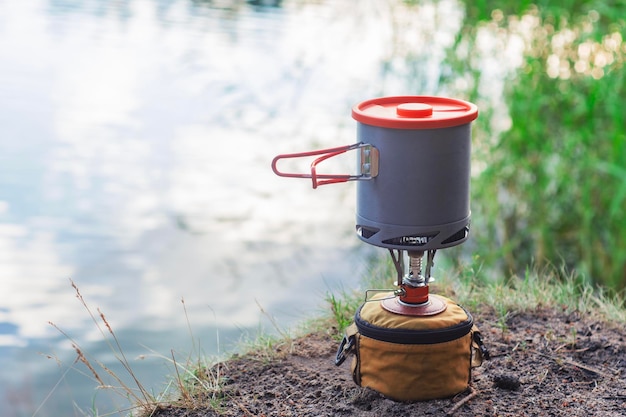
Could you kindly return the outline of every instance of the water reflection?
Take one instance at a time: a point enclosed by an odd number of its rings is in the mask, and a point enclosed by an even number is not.
[[[0,347],[1,385],[7,399],[0,407],[1,415],[31,415],[75,358],[68,341],[47,322],[52,321],[77,340],[85,350],[115,369],[115,361],[86,311],[74,297],[68,278],[72,278],[92,307],[101,307],[132,358],[147,352],[144,345],[159,352],[190,348],[181,301],[184,297],[189,320],[209,353],[228,347],[244,330],[254,329],[264,320],[257,302],[285,328],[317,309],[327,289],[357,286],[366,254],[376,251],[359,243],[353,234],[354,186],[331,186],[312,191],[309,183],[276,178],[268,167],[274,154],[353,143],[355,134],[349,108],[359,101],[382,94],[433,93],[438,89],[438,64],[460,24],[461,14],[455,2],[425,2],[424,7],[409,9],[415,18],[396,20],[402,2],[283,2],[282,7],[261,7],[240,2],[160,1],[137,0],[117,2],[95,1],[81,2],[46,1],[0,2],[0,117]],[[96,383],[72,370],[37,415],[69,415],[74,407],[89,408]],[[394,46],[418,49],[432,29],[424,24],[436,18],[447,23],[418,56],[427,64],[419,74],[402,63]],[[132,361],[139,374],[159,386],[167,372],[161,361]],[[111,409],[111,399],[97,393],[101,413]],[[353,161],[337,160],[339,170],[351,171]],[[38,351],[63,360],[59,368]]]

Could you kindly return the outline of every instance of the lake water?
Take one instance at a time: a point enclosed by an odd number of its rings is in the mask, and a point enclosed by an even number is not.
[[[363,244],[354,235],[355,184],[332,185],[313,190],[309,181],[278,178],[269,167],[274,155],[355,143],[355,123],[349,115],[353,104],[382,95],[439,93],[439,65],[461,24],[462,14],[456,1],[426,2],[410,9],[398,1],[283,1],[277,8],[241,1],[158,0],[0,1],[0,323],[0,416],[58,416],[104,414],[127,406],[125,399],[100,389],[82,364],[78,363],[69,336],[89,358],[123,374],[112,352],[71,286],[71,278],[96,316],[98,308],[105,314],[137,375],[147,387],[159,393],[174,370],[165,359],[173,349],[182,361],[199,346],[208,357],[231,349],[244,333],[252,337],[258,329],[288,328],[322,310],[326,292],[357,287],[371,254],[386,256],[386,251]],[[353,168],[353,154],[329,165],[347,173]]]

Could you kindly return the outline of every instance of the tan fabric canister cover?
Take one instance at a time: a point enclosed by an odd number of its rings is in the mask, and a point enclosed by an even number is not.
[[[479,331],[473,324],[473,319],[467,311],[450,299],[438,296],[448,304],[444,312],[431,316],[409,316],[392,313],[384,309],[379,301],[367,301],[355,315],[355,323],[348,331],[355,339],[355,357],[352,364],[353,379],[358,385],[371,388],[392,399],[402,401],[426,400],[453,396],[468,388],[472,366],[480,363],[475,360],[472,364],[473,348],[473,335]],[[377,298],[389,297],[391,294],[379,294]]]

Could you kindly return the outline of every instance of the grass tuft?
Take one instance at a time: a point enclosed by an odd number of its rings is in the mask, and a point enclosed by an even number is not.
[[[221,371],[224,365],[216,359],[207,358],[194,338],[184,300],[181,300],[194,348],[184,361],[177,359],[174,349],[170,351],[170,357],[152,351],[152,355],[164,360],[173,367],[173,375],[163,391],[156,395],[149,392],[141,382],[133,370],[116,334],[105,314],[99,308],[96,315],[83,297],[77,285],[70,280],[77,297],[87,312],[117,361],[122,365],[126,375],[119,375],[101,361],[88,355],[76,340],[54,323],[49,323],[69,340],[76,355],[74,362],[64,373],[53,389],[31,417],[35,417],[44,406],[47,400],[65,377],[69,371],[74,370],[89,377],[96,383],[96,390],[105,389],[118,395],[128,403],[128,407],[115,411],[115,415],[125,412],[130,416],[151,417],[162,407],[174,406],[185,409],[196,409],[209,407],[218,411],[223,395]],[[94,401],[89,411],[76,407],[78,414],[104,417],[99,412]],[[76,364],[82,364],[88,371],[77,368]],[[126,382],[129,376],[132,384]],[[107,383],[107,381],[112,379],[113,383]]]
[[[117,374],[105,364],[97,359],[88,356],[77,341],[53,322],[48,322],[71,342],[72,347],[76,353],[76,357],[70,369],[76,369],[81,373],[88,375],[97,383],[97,388],[110,390],[128,401],[133,405],[126,410],[132,414],[135,410],[144,415],[152,415],[160,403],[144,386],[139,380],[133,370],[121,346],[117,336],[103,312],[98,309],[96,316],[83,297],[77,285],[70,279],[71,285],[75,291],[77,297],[91,318],[94,324],[101,334],[115,358],[122,366],[132,381],[132,385],[127,383],[123,377]],[[77,363],[81,363],[87,368],[88,374],[75,367]],[[110,378],[114,384],[109,384],[104,381]],[[97,410],[93,409],[90,414],[98,415]],[[38,409],[42,409],[42,403]]]
[[[626,316],[625,301],[621,293],[611,293],[602,287],[598,287],[587,281],[577,272],[568,272],[561,268],[544,266],[542,267],[529,267],[523,276],[514,275],[506,279],[498,279],[491,281],[486,281],[477,276],[458,272],[452,275],[447,279],[447,283],[453,287],[458,301],[472,309],[479,309],[486,305],[492,307],[503,320],[511,312],[528,311],[544,307],[556,308],[570,312],[576,311],[581,313],[597,315],[606,321],[626,323]]]

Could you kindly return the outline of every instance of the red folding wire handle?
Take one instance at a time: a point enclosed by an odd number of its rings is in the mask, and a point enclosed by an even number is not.
[[[363,177],[363,175],[335,174],[317,174],[317,165],[327,159],[344,153],[347,151],[367,146],[362,143],[355,144],[332,148],[298,153],[286,154],[282,154],[275,157],[272,162],[272,169],[276,175],[284,177],[297,178],[311,178],[313,189],[321,185],[344,182],[358,179]],[[278,170],[277,166],[278,160],[285,159],[315,156],[318,155],[324,155],[315,159],[311,164],[311,174],[293,173],[286,173]]]

